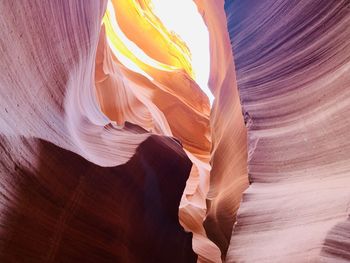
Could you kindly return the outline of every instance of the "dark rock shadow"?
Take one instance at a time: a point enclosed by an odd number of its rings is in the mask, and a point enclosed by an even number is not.
[[[153,136],[140,145],[134,157],[125,165],[109,168],[100,167],[91,163],[78,155],[42,140],[21,138],[13,139],[1,138],[0,189],[0,200],[2,208],[0,218],[0,262],[82,262],[86,263],[117,262],[195,262],[197,258],[192,249],[192,234],[185,232],[178,221],[178,207],[192,164],[178,144],[170,139]],[[32,159],[37,160],[37,164],[33,163]]]
[[[322,258],[326,260],[323,262],[350,262],[350,217],[348,217],[346,221],[339,223],[332,228],[328,233],[325,240],[321,253]]]

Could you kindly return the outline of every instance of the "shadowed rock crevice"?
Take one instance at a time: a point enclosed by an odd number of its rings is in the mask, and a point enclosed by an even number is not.
[[[36,139],[10,138],[1,137],[2,166],[11,167],[6,170],[1,167],[1,179],[2,189],[0,198],[3,217],[1,223],[0,262],[196,262],[196,256],[192,249],[192,234],[185,232],[178,222],[178,209],[182,193],[191,168],[191,163],[177,143],[168,138],[152,136],[139,146],[135,155],[129,162],[122,166],[107,168],[97,166],[77,155],[45,141]]]
[[[335,262],[350,262],[350,216],[346,221],[339,223],[330,230],[326,237],[321,254],[324,258],[326,263],[328,259],[329,260],[333,260]]]

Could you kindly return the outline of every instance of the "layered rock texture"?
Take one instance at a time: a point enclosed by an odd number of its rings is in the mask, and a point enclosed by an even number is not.
[[[249,157],[248,165],[251,184],[243,196],[243,200],[238,213],[237,224],[233,232],[226,262],[350,262],[349,216],[350,192],[350,172],[349,118],[350,106],[349,94],[350,80],[350,16],[349,1],[247,1],[227,1],[225,7],[234,53],[239,91],[248,127]]]
[[[350,69],[350,3],[346,0],[332,1],[321,0],[303,1],[270,0],[222,1],[195,0],[192,7],[208,34],[197,33],[208,46],[208,84],[204,89],[194,62],[196,51],[153,12],[155,8],[151,0],[27,0],[0,2],[0,128],[0,262],[345,262],[350,261],[350,227],[349,214],[350,192],[348,129]],[[188,27],[197,28],[190,20],[184,20]]]
[[[239,194],[247,184],[246,169],[246,134],[236,87],[235,74],[223,2],[210,3],[198,1],[196,8],[208,27],[210,64],[209,87],[217,98],[211,111],[209,99],[193,78],[189,51],[176,35],[165,30],[149,9],[149,1],[28,1],[20,2],[6,1],[1,3],[1,29],[3,33],[1,40],[1,161],[1,260],[7,262],[116,262],[183,262],[204,261],[219,262],[227,248],[234,221],[232,217],[239,204]],[[120,30],[144,52],[152,63],[141,60],[120,40],[115,27],[117,22]],[[136,71],[125,62],[125,57],[138,65],[140,70]]]

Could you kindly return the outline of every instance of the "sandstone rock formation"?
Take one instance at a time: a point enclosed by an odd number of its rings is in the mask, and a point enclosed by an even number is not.
[[[223,0],[191,0],[191,7],[197,23],[186,20],[185,13],[174,9],[179,19],[203,41],[203,62],[208,68],[200,80],[196,61],[199,51],[189,41],[173,30],[157,15],[152,0],[26,0],[0,2],[0,55],[0,262],[346,262],[350,261],[349,211],[350,193],[348,127],[350,71],[350,20],[349,1]]]
[[[248,124],[249,157],[248,165],[251,184],[243,196],[227,257],[227,262],[348,262],[350,247],[349,230],[350,177],[349,172],[350,157],[348,116],[350,109],[349,93],[350,77],[350,18],[348,1],[321,1],[240,1],[227,2],[225,7],[235,58],[238,85],[242,103]]]

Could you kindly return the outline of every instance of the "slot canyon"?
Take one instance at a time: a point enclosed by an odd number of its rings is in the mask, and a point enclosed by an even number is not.
[[[2,0],[0,7],[0,263],[31,262],[82,262],[86,263],[127,262],[179,263],[184,262],[236,262],[259,263],[350,262],[350,132],[350,24],[350,0],[69,0]]]

